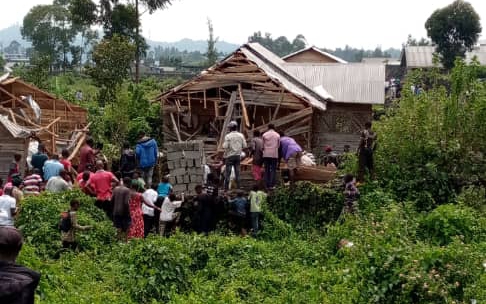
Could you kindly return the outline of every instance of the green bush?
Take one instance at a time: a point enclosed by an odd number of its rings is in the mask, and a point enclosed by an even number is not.
[[[438,245],[446,245],[453,241],[455,237],[459,237],[464,243],[469,243],[475,239],[480,240],[486,236],[486,221],[478,215],[479,214],[472,209],[467,207],[462,207],[449,204],[447,205],[443,205],[438,207],[424,217],[420,222],[420,234],[425,238]]]
[[[342,211],[344,199],[342,193],[342,189],[336,189],[329,187],[321,187],[309,182],[299,182],[293,187],[280,187],[275,190],[269,198],[268,206],[270,211],[293,227],[298,230],[317,229],[322,228],[325,224],[333,221],[337,219]]]
[[[70,201],[77,198],[80,202],[80,208],[78,212],[78,220],[81,225],[90,225],[94,227],[92,230],[84,232],[77,232],[77,238],[81,250],[88,250],[93,251],[104,250],[106,245],[110,244],[113,240],[115,235],[115,231],[110,222],[105,221],[105,214],[98,208],[94,206],[94,199],[85,195],[79,191],[69,191],[56,194],[45,192],[38,196],[29,196],[24,199],[21,206],[21,211],[16,223],[17,226],[21,229],[29,243],[35,246],[37,254],[44,257],[52,257],[58,252],[61,247],[60,231],[58,227],[61,213],[70,209]]]

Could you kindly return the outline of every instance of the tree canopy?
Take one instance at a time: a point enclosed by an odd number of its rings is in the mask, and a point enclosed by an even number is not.
[[[452,68],[456,57],[464,58],[466,51],[470,51],[477,41],[481,32],[480,17],[474,9],[471,4],[462,0],[456,0],[451,4],[434,12],[425,23],[425,27],[428,35],[437,46],[437,51],[440,55],[441,62],[446,69]]]

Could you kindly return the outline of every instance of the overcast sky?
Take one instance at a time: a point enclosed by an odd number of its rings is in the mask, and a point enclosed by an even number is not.
[[[409,33],[418,38],[427,36],[423,24],[435,9],[448,5],[453,0],[300,0],[296,1],[282,0],[174,0],[173,5],[164,11],[159,11],[151,15],[144,14],[142,20],[143,32],[145,36],[158,41],[175,41],[183,38],[200,39],[207,39],[208,33],[206,22],[208,17],[212,19],[215,33],[221,40],[239,44],[245,43],[252,33],[259,30],[263,33],[268,32],[274,37],[285,35],[291,40],[298,34],[304,34],[309,44],[329,48],[343,47],[347,44],[356,47],[373,48],[380,44],[383,48],[394,47],[399,48]],[[1,1],[0,29],[15,23],[21,23],[24,16],[33,5],[51,3],[53,0],[20,0],[16,1]],[[481,17],[482,26],[486,34],[486,0],[470,0],[470,2]]]

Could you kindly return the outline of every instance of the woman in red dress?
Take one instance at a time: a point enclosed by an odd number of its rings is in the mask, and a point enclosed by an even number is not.
[[[144,238],[144,226],[142,208],[142,201],[143,199],[141,194],[137,192],[138,183],[131,183],[131,196],[129,201],[129,205],[131,220],[131,225],[128,232],[128,239],[135,238]]]

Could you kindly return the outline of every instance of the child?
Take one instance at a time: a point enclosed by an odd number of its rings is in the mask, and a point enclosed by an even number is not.
[[[237,227],[240,231],[241,236],[246,236],[247,234],[246,225],[247,215],[248,201],[244,195],[243,191],[239,190],[236,198],[229,201],[231,208],[230,214],[233,215],[235,223]]]
[[[160,235],[165,237],[165,230],[168,225],[172,224],[172,229],[176,224],[177,226],[181,213],[176,211],[177,208],[181,207],[184,200],[184,195],[183,193],[180,201],[176,200],[176,194],[170,194],[164,201],[161,209],[159,225],[160,227]]]
[[[138,172],[136,170],[133,174],[132,180],[132,184],[134,183],[136,184],[135,188],[137,191],[138,192],[143,192],[145,188],[145,182],[141,176],[142,175]],[[130,187],[132,185],[127,185],[127,187]]]
[[[344,176],[345,189],[344,191],[345,201],[344,212],[347,213],[353,213],[357,212],[358,199],[360,194],[359,191],[356,186],[356,180],[353,175],[349,174],[348,174]]]
[[[80,204],[78,200],[74,199],[70,203],[70,210],[62,215],[64,222],[68,217],[70,220],[70,224],[64,225],[60,224],[61,232],[62,247],[66,249],[76,250],[78,246],[75,235],[76,230],[80,230],[84,231],[92,228],[91,226],[80,226],[77,221],[77,212]]]
[[[266,198],[266,193],[262,191],[260,186],[261,185],[257,184],[253,186],[252,191],[251,190],[249,195],[250,207],[250,211],[252,231],[252,235],[255,237],[259,230],[259,222],[261,211],[261,205]]]

